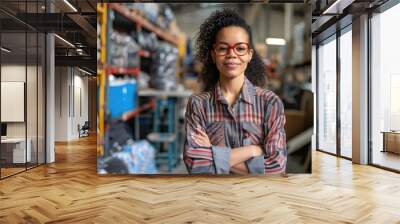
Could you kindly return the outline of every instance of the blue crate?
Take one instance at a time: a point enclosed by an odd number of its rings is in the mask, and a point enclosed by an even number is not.
[[[108,108],[107,108],[110,114],[112,119],[117,119],[121,117],[124,112],[130,111],[136,109],[137,105],[137,84],[135,79],[130,79],[128,80],[110,80],[108,91],[108,100],[107,104]]]

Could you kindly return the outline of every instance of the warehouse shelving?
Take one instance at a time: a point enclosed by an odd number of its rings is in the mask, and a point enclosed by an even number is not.
[[[139,31],[143,28],[156,34],[158,38],[162,39],[171,43],[177,45],[176,37],[166,31],[159,28],[152,24],[146,19],[133,10],[131,10],[120,4],[116,3],[112,3],[108,4],[98,4],[98,11],[101,27],[101,45],[100,62],[98,62],[99,88],[99,114],[99,136],[100,140],[105,139],[105,141],[99,146],[98,155],[107,155],[107,152],[104,152],[104,144],[107,144],[107,130],[109,126],[115,120],[109,120],[107,113],[107,97],[108,76],[113,74],[130,76],[133,77],[137,77],[141,71],[139,67],[125,67],[110,65],[109,63],[110,59],[107,55],[107,50],[109,49],[108,38],[107,34],[111,32],[113,28],[112,13],[118,13],[136,24],[136,31]],[[119,119],[123,121],[128,121],[136,117],[141,113],[147,110],[155,108],[156,104],[156,100],[152,98],[149,102],[123,114]],[[144,49],[138,51],[138,57],[145,58],[151,58],[151,53]]]
[[[107,94],[109,83],[109,75],[128,76],[131,78],[138,78],[141,71],[140,66],[136,67],[123,67],[110,64],[111,60],[110,56],[107,52],[110,48],[110,33],[116,31],[124,33],[139,32],[145,31],[154,33],[158,39],[169,43],[176,47],[178,46],[179,42],[178,38],[167,30],[160,28],[153,24],[136,10],[130,9],[122,4],[116,3],[102,3],[99,8],[100,19],[104,18],[101,28],[102,43],[101,46],[101,63],[98,64],[99,77],[99,102],[100,106],[99,113],[99,126],[102,127],[99,137],[104,140],[102,147],[105,148],[97,155],[107,157],[110,155],[109,149],[110,149],[109,135],[108,130],[114,123],[119,121],[128,122],[134,119],[135,131],[139,121],[139,115],[147,110],[154,109],[154,120],[160,119],[161,110],[166,106],[168,107],[168,133],[162,133],[158,122],[154,122],[153,127],[154,131],[152,136],[156,136],[158,138],[147,138],[157,145],[165,143],[168,143],[168,153],[157,152],[157,160],[167,159],[169,171],[176,162],[179,157],[176,145],[176,133],[177,129],[174,124],[176,115],[175,99],[164,99],[167,92],[154,91],[152,92],[138,92],[138,97],[146,97],[147,103],[141,105],[130,111],[125,112],[118,118],[111,119],[107,111]],[[143,58],[152,58],[152,52],[141,48],[137,54],[140,65]],[[173,135],[173,141],[165,142],[165,136]]]
[[[154,33],[160,38],[167,41],[172,44],[176,46],[179,44],[178,39],[176,36],[169,32],[161,29],[154,25],[149,21],[134,10],[126,8],[119,3],[110,3],[109,6],[112,9],[116,12],[128,19],[136,23],[136,24],[139,28],[143,27],[149,31]]]
[[[98,75],[98,115],[98,128],[97,155],[102,157],[104,154],[104,138],[105,134],[104,129],[104,108],[105,90],[106,74],[104,68],[106,52],[105,51],[106,37],[107,15],[107,4],[98,4],[97,7],[98,16],[97,18],[100,25],[100,57],[98,63],[97,75]]]

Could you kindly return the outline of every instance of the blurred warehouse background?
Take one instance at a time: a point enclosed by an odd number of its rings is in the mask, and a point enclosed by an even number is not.
[[[267,88],[279,95],[284,103],[287,122],[286,129],[288,145],[288,173],[311,173],[311,140],[313,121],[313,99],[311,91],[311,6],[307,4],[226,4],[207,3],[185,4],[137,3],[103,3],[97,5],[98,17],[97,31],[98,83],[98,172],[102,174],[111,173],[166,173],[183,174],[187,173],[181,157],[184,140],[184,117],[187,99],[192,94],[200,91],[201,86],[197,77],[203,65],[194,59],[194,43],[200,25],[213,11],[224,8],[234,8],[245,19],[252,29],[257,52],[262,56],[268,76]]]

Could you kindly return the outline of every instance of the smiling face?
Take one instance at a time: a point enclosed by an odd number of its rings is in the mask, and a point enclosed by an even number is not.
[[[228,79],[233,79],[239,76],[243,76],[247,66],[251,59],[253,52],[250,48],[249,41],[249,36],[245,29],[237,26],[230,26],[221,29],[217,34],[216,39],[213,50],[211,53],[212,57],[221,76]]]

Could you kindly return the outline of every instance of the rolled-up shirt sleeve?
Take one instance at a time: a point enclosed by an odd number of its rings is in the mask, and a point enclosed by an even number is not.
[[[214,162],[215,170],[217,174],[229,174],[230,172],[230,164],[231,152],[231,148],[227,147],[217,146],[211,146],[212,150]]]
[[[250,174],[265,174],[265,167],[264,163],[265,159],[264,160],[264,155],[260,155],[262,156],[257,156],[250,159],[246,161],[247,167]]]
[[[286,169],[287,156],[286,141],[286,136],[284,128],[285,122],[286,121],[285,117],[283,104],[280,99],[276,96],[267,106],[266,111],[268,115],[265,120],[265,126],[268,130],[264,140],[264,147],[265,153],[264,158],[265,174],[278,174],[285,173]]]
[[[185,124],[186,138],[184,146],[183,155],[184,161],[188,171],[191,174],[229,174],[230,168],[231,149],[229,147],[217,146],[206,146],[197,144],[195,140],[200,133],[201,132],[206,134],[205,119],[204,111],[199,99],[196,99],[196,96],[191,96],[188,101],[185,117]]]

